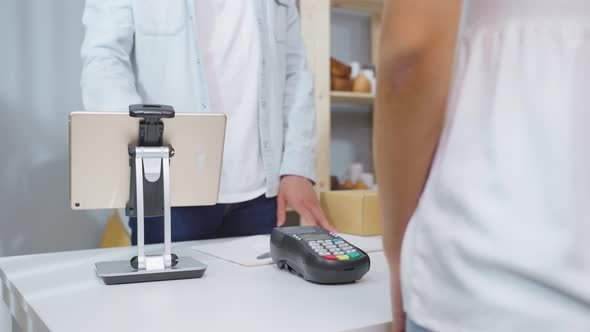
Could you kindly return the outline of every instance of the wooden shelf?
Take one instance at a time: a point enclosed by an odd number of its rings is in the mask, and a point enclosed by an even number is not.
[[[372,64],[376,65],[379,52],[379,48],[382,14],[385,0],[298,0],[299,5],[303,38],[307,52],[309,66],[314,75],[315,101],[318,140],[317,151],[317,174],[318,190],[323,191],[329,190],[331,181],[330,153],[331,149],[331,138],[332,104],[359,105],[371,107],[374,103],[375,99],[374,95],[348,92],[331,92],[330,76],[331,34],[331,15],[333,9],[353,10],[366,13],[370,20],[370,51]],[[354,108],[356,112],[359,107]],[[363,110],[367,107],[361,107]]]
[[[374,101],[374,95],[370,93],[343,92],[341,91],[331,91],[330,96],[331,94],[331,99],[332,103],[343,104],[353,104],[368,105],[372,105]]]
[[[353,10],[363,11],[373,13],[379,13],[382,11],[383,5],[384,0],[331,0],[331,4],[333,8],[339,8]]]

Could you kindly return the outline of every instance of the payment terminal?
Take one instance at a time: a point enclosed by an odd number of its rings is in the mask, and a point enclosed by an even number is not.
[[[350,283],[360,280],[370,269],[370,258],[365,252],[346,241],[336,234],[315,226],[299,226],[297,227],[287,227],[275,228],[271,235],[270,253],[273,261],[280,269],[284,269],[308,281],[321,284],[333,284]]]

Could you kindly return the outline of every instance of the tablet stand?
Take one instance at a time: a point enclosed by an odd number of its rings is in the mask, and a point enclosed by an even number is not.
[[[171,217],[169,171],[170,159],[175,154],[172,146],[163,146],[163,136],[164,126],[161,118],[174,118],[174,109],[163,107],[158,108],[153,106],[149,108],[144,105],[132,105],[129,112],[131,117],[142,118],[139,125],[139,139],[138,146],[129,146],[130,165],[131,169],[130,186],[130,200],[126,208],[126,215],[137,219],[137,241],[138,255],[131,260],[131,266],[136,269],[146,270],[170,268],[177,263],[177,257],[171,254]],[[146,256],[144,248],[145,239],[144,230],[145,217],[158,217],[164,215],[164,255]]]
[[[170,160],[174,155],[174,148],[163,144],[164,125],[161,118],[174,118],[174,111],[172,107],[161,105],[131,105],[128,110],[131,117],[142,118],[139,123],[139,137],[137,146],[129,146],[128,151],[130,158],[130,199],[126,207],[126,215],[137,219],[137,255],[129,261],[102,262],[96,264],[98,274],[102,277],[106,284],[115,284],[193,278],[200,278],[204,273],[206,266],[190,257],[179,257],[172,253],[171,236],[170,164]],[[145,234],[144,229],[145,217],[160,217],[164,215],[164,252],[157,255],[145,255]]]

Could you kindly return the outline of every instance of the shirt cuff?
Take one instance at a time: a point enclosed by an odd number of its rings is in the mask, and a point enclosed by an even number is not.
[[[314,185],[317,181],[316,168],[316,163],[315,156],[310,154],[308,151],[304,152],[292,150],[293,151],[285,151],[280,171],[280,177],[290,175],[300,176],[309,179]]]

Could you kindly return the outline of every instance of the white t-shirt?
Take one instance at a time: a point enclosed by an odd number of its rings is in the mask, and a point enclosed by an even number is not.
[[[261,47],[254,1],[232,0],[195,0],[196,21],[199,47],[205,69],[212,112],[225,113],[228,119],[219,199],[219,203],[233,203],[246,201],[264,194],[266,190],[260,145],[258,113],[259,91],[258,82],[260,66]]]
[[[425,190],[404,238],[402,261],[404,305],[408,315],[420,325],[437,332],[541,332],[590,331],[590,71],[590,0],[466,0],[464,4],[464,20],[458,44],[454,81],[445,127]]]

